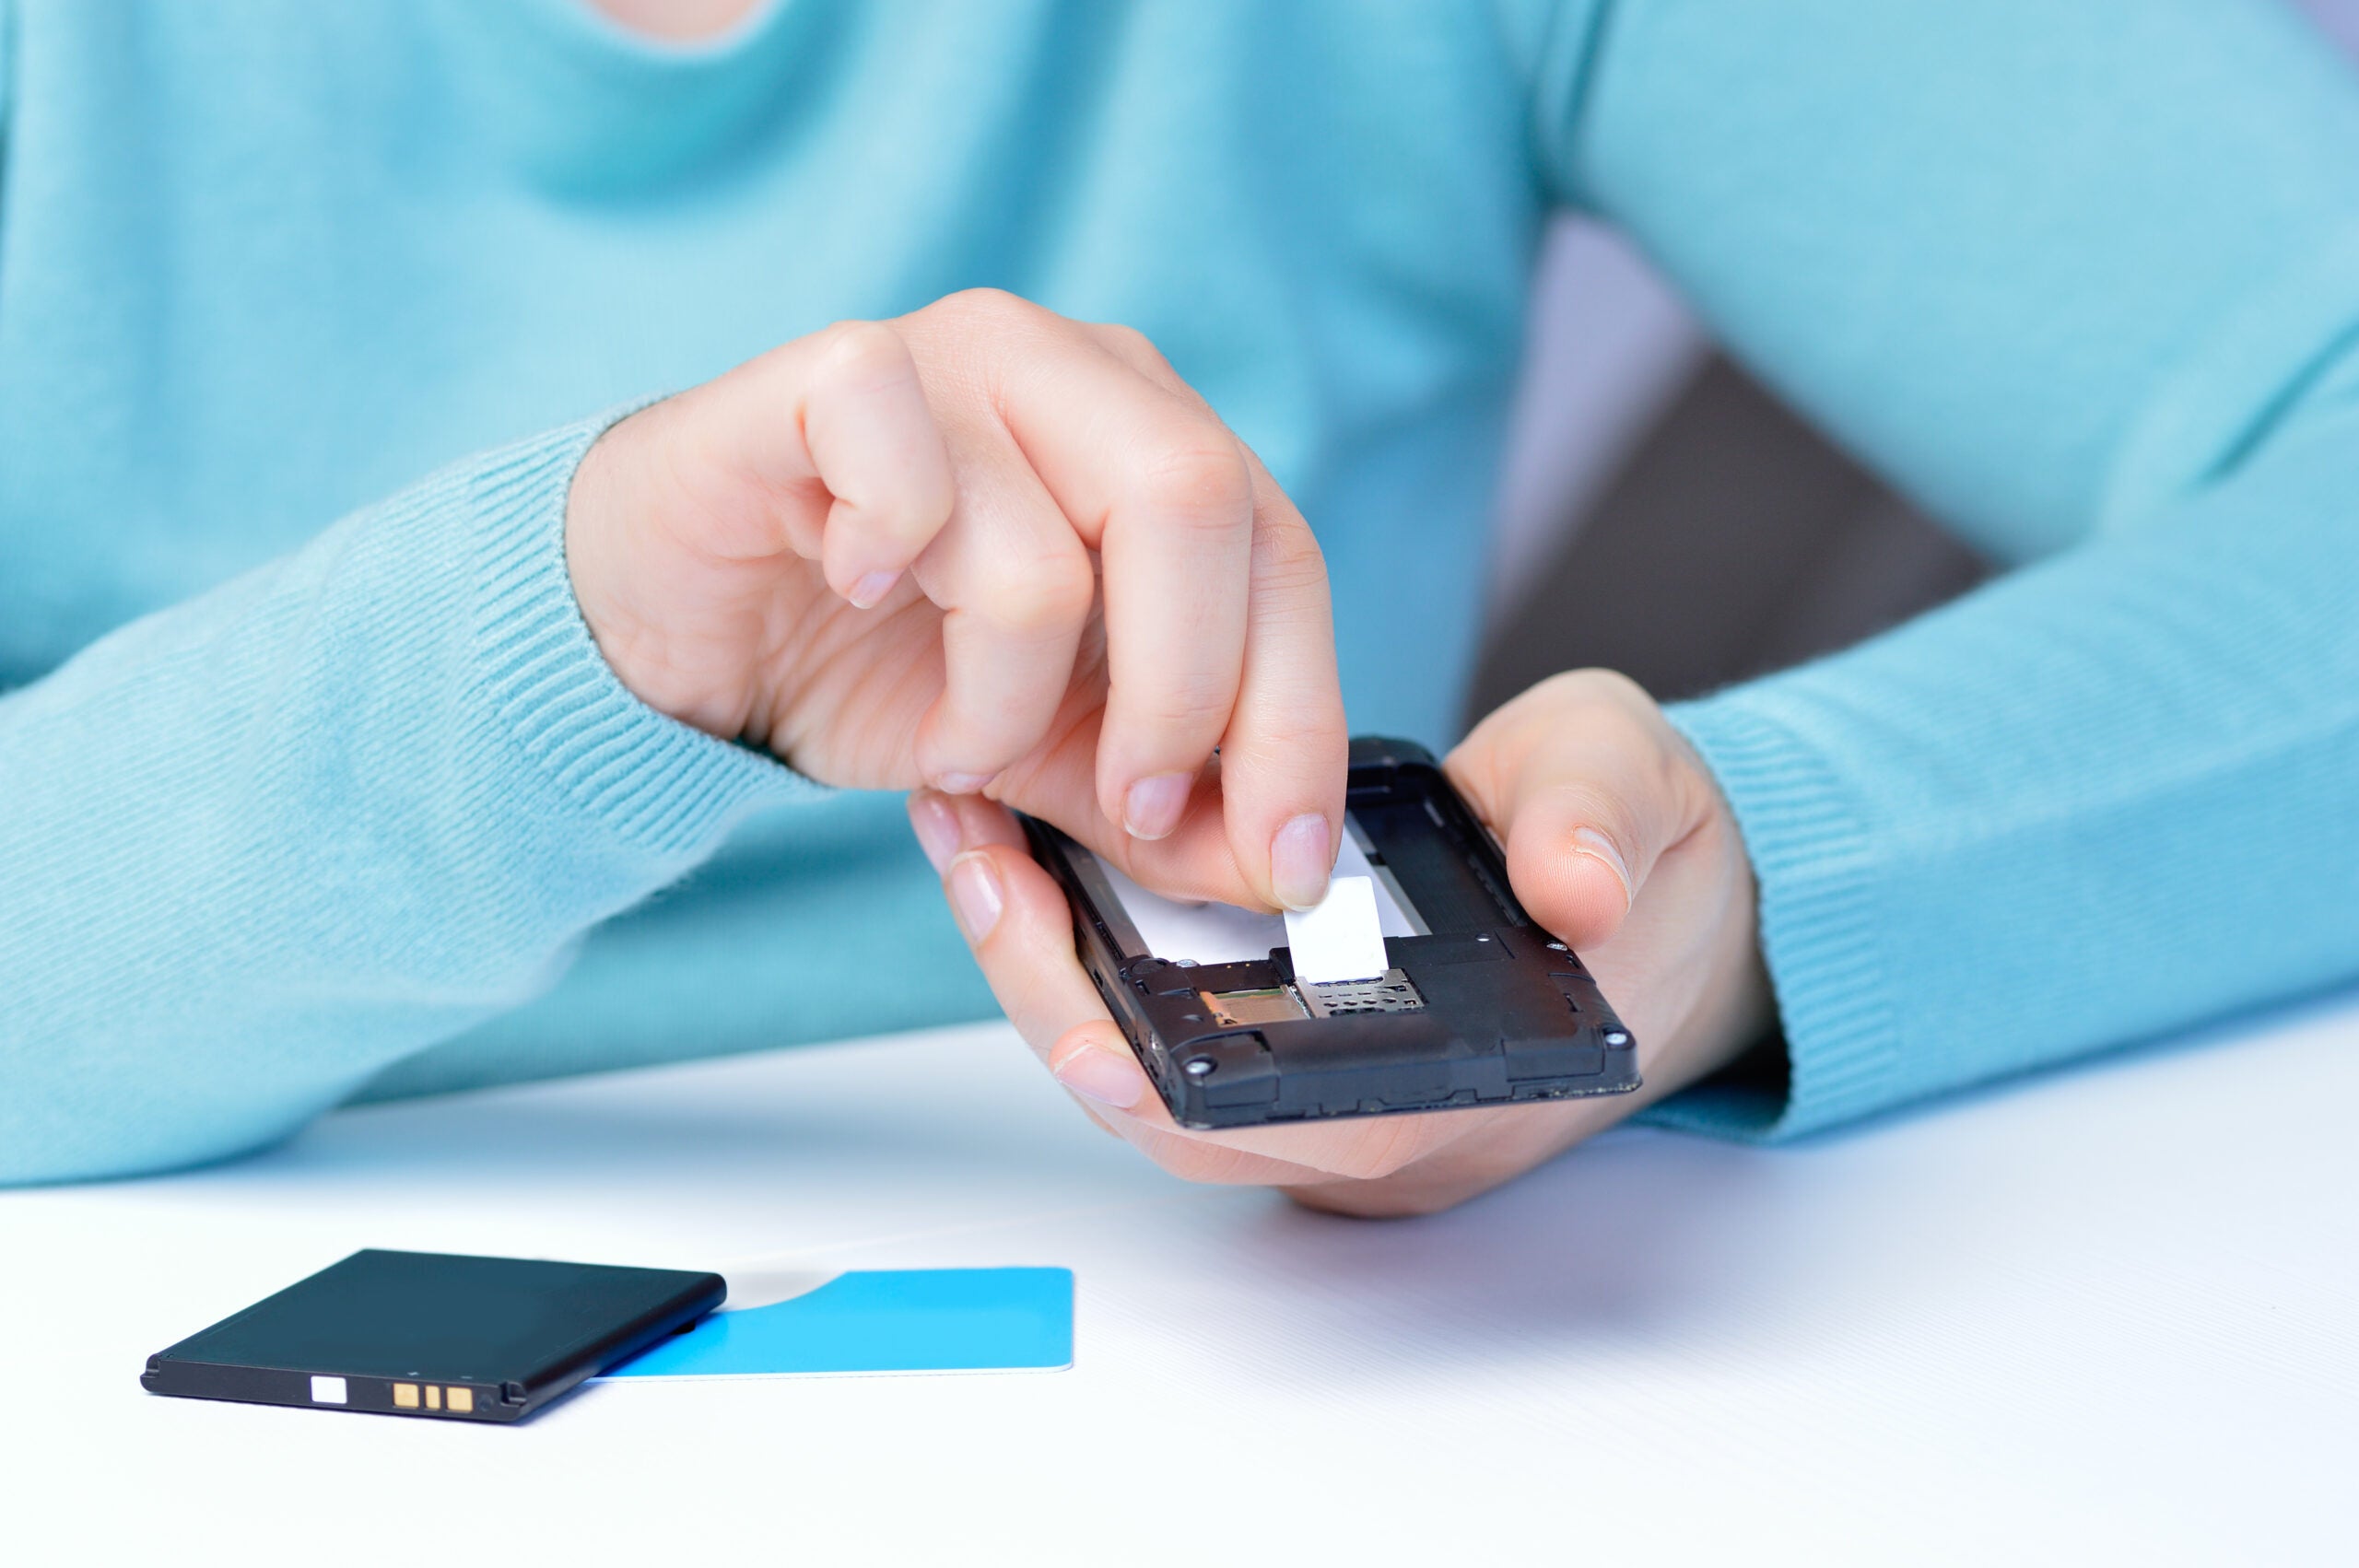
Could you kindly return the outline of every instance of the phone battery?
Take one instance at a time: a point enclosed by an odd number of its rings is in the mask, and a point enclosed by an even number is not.
[[[160,1395],[464,1421],[513,1422],[699,1319],[721,1304],[727,1288],[718,1274],[539,1260],[364,1249],[148,1358],[142,1386]]]

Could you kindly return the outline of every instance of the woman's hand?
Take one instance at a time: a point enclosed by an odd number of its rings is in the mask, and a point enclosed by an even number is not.
[[[1253,456],[1135,332],[1068,321],[1007,295],[978,290],[888,322],[846,322],[786,345],[618,423],[592,448],[571,487],[565,545],[577,600],[600,649],[623,683],[652,707],[716,735],[764,745],[808,775],[832,784],[988,795],[1054,822],[1149,883],[1198,896],[1299,907],[1319,899],[1334,857],[1346,751],[1323,563],[1308,526]]]
[[[1637,1039],[1645,1087],[1631,1095],[1210,1132],[1174,1124],[1074,956],[1071,912],[1058,886],[1027,855],[1014,821],[989,802],[921,792],[910,802],[913,825],[945,878],[950,902],[1004,1009],[1056,1076],[1097,1119],[1173,1172],[1194,1180],[1278,1185],[1310,1206],[1367,1215],[1428,1212],[1463,1200],[1537,1165],[1590,1134],[1728,1064],[1768,1021],[1771,1001],[1755,940],[1754,881],[1735,825],[1707,769],[1640,687],[1609,672],[1579,672],[1547,680],[1489,716],[1447,761],[1452,781],[1505,845],[1513,887],[1531,915],[1579,952]]]

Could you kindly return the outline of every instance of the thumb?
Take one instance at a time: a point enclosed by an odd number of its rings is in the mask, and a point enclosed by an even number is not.
[[[1601,945],[1621,928],[1663,853],[1689,831],[1677,760],[1641,717],[1606,708],[1561,714],[1537,737],[1526,731],[1519,756],[1490,759],[1486,806],[1504,843],[1510,878],[1517,895],[1535,919],[1578,950]]]
[[[1508,874],[1519,897],[1535,919],[1578,950],[1596,947],[1610,939],[1626,919],[1660,851],[1661,836],[1640,825],[1644,813],[1595,780],[1562,780],[1540,790],[1516,816],[1508,837]]]

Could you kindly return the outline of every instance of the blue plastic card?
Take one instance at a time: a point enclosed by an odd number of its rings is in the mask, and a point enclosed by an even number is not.
[[[795,1298],[742,1311],[722,1311],[605,1374],[610,1377],[735,1377],[797,1375],[1062,1369],[1073,1360],[1073,1275],[1059,1267],[956,1270],[851,1271]]]

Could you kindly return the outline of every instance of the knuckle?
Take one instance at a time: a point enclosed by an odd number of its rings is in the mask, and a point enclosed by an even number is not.
[[[1044,309],[1007,290],[988,287],[963,289],[947,296],[927,309],[988,327],[1030,324],[1048,313]]]
[[[1591,702],[1592,685],[1590,678],[1597,673],[1587,669],[1556,672],[1520,692],[1507,708],[1513,711],[1546,710],[1556,713],[1578,710]]]
[[[1252,476],[1234,441],[1193,434],[1172,441],[1141,466],[1137,482],[1139,497],[1149,509],[1180,521],[1230,528],[1249,514],[1252,504]]]
[[[1257,529],[1254,544],[1254,575],[1257,585],[1265,591],[1288,593],[1325,590],[1326,577],[1323,552],[1310,528],[1298,522]]]
[[[1332,776],[1342,776],[1345,747],[1350,744],[1343,722],[1343,705],[1328,700],[1286,704],[1278,709],[1258,708],[1250,723],[1238,726],[1241,733],[1226,733],[1219,743],[1223,767],[1245,768],[1270,778],[1301,778],[1309,763],[1316,769],[1311,777],[1332,769]]]
[[[1656,704],[1637,683],[1614,671],[1587,669],[1559,673],[1536,684],[1487,717],[1477,731],[1492,745],[1503,745],[1527,762],[1539,756],[1605,755],[1668,764],[1677,749],[1667,743],[1674,734]]]
[[[1128,357],[1142,359],[1162,360],[1162,357],[1149,337],[1138,329],[1124,323],[1103,323],[1099,330]]]
[[[1653,750],[1657,732],[1646,717],[1617,704],[1589,708],[1581,718],[1584,727],[1593,741],[1619,756],[1642,756]]]
[[[1558,673],[1532,689],[1535,694],[1545,693],[1555,702],[1567,703],[1607,716],[1634,717],[1655,709],[1654,700],[1637,681],[1616,670],[1593,667]]]
[[[1139,329],[1121,323],[1106,323],[1097,328],[1111,349],[1125,361],[1159,375],[1168,375],[1171,371],[1170,363],[1149,336]]]
[[[913,360],[901,336],[886,323],[868,321],[844,321],[824,330],[816,372],[822,380],[856,385],[866,385],[896,379],[913,371]]]
[[[1076,555],[1060,555],[1035,559],[999,573],[978,607],[992,625],[1019,635],[1041,635],[1067,630],[1086,617],[1094,601],[1097,580],[1086,561]]]
[[[1193,671],[1168,674],[1147,698],[1151,721],[1158,731],[1177,731],[1192,738],[1195,732],[1208,728],[1215,731],[1226,723],[1234,707],[1235,688],[1233,682],[1214,672]]]

